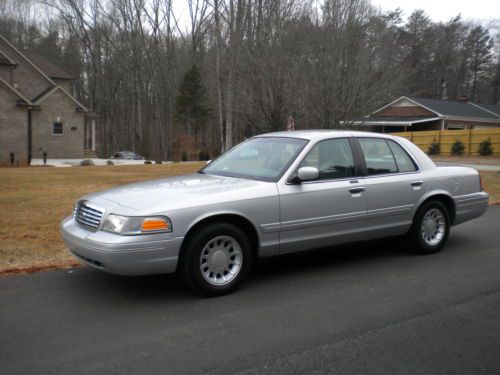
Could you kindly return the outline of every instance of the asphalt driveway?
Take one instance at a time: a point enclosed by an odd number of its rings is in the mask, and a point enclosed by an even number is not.
[[[430,256],[415,256],[404,251],[405,243],[389,240],[285,258],[277,258],[261,263],[243,289],[235,294],[213,299],[201,299],[188,293],[174,275],[127,278],[108,275],[86,268],[50,272],[0,279],[0,374],[146,374],[251,373],[288,374],[292,373],[449,374],[500,373],[500,206],[492,206],[482,218],[453,228],[449,244],[441,253]]]

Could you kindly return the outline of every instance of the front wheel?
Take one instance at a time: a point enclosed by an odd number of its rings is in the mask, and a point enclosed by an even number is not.
[[[252,261],[251,245],[245,233],[235,226],[227,223],[217,223],[206,226],[189,238],[181,256],[180,271],[185,282],[195,291],[210,296],[215,296],[230,293],[238,288],[249,272]]]
[[[417,253],[424,254],[429,254],[437,252],[446,244],[450,230],[450,221],[448,211],[444,204],[439,201],[430,201],[422,205],[415,216],[412,227],[409,232],[408,236],[413,248]]]

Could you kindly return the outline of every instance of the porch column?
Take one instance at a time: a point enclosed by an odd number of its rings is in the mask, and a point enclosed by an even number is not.
[[[94,151],[95,151],[95,146],[96,142],[95,135],[95,119],[92,119],[92,123],[91,128],[92,135],[91,150]]]

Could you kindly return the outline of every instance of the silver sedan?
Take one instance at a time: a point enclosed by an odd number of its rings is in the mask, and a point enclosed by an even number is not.
[[[194,174],[126,185],[82,197],[77,203],[73,214],[61,223],[61,232],[66,245],[74,255],[96,269],[116,274],[133,275],[179,272],[190,287],[207,295],[218,295],[234,291],[247,276],[255,258],[295,252],[391,236],[404,236],[416,252],[427,254],[439,251],[446,243],[452,226],[477,217],[486,211],[489,195],[483,191],[477,170],[461,167],[438,167],[416,146],[406,139],[383,134],[339,131],[294,131],[267,134],[251,138],[230,150]]]

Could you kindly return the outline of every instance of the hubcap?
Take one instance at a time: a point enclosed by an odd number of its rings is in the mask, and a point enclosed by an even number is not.
[[[233,238],[229,236],[217,236],[207,242],[202,251],[200,257],[200,269],[203,276],[206,281],[213,285],[223,285],[232,282],[240,271],[243,260],[242,251],[238,242]]]
[[[444,215],[442,211],[436,208],[433,208],[426,212],[422,221],[421,228],[421,234],[424,241],[427,245],[431,246],[435,246],[440,243],[443,238],[445,234],[445,219]]]

